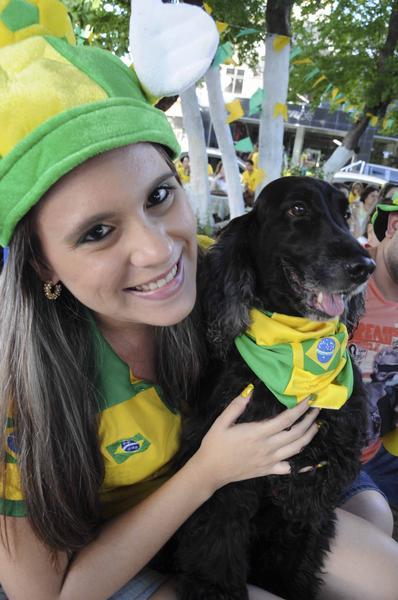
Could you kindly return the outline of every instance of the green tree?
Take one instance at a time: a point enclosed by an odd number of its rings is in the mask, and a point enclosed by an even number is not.
[[[222,35],[222,42],[231,42],[234,46],[240,64],[246,63],[254,69],[258,66],[258,58],[257,44],[264,40],[266,28],[266,18],[265,20],[267,2],[264,0],[248,0],[244,2],[241,0],[209,0],[207,3],[213,10],[212,16],[218,21],[227,23],[229,27]]]
[[[81,35],[80,40],[83,43],[88,43],[112,51],[118,56],[122,56],[128,52],[129,28],[130,4],[130,0],[120,0],[108,2],[105,0],[63,0],[69,12],[77,34],[79,34],[89,28],[91,32],[90,39],[84,39]]]
[[[352,154],[366,128],[377,121],[378,129],[392,134],[398,132],[398,52],[398,0],[326,0],[320,4],[317,0],[302,0],[293,22],[295,45],[303,51],[296,58],[296,63],[305,59],[312,60],[310,64],[292,64],[290,81],[290,99],[295,101],[297,93],[305,95],[315,107],[322,101],[330,100],[331,109],[342,108],[348,110],[351,115],[353,123],[343,142],[343,148]],[[346,153],[345,163],[350,156]]]

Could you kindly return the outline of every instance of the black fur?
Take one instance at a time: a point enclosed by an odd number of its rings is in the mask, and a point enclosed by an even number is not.
[[[255,307],[286,314],[303,316],[323,321],[328,316],[314,306],[314,296],[321,290],[331,293],[344,292],[346,306],[351,305],[350,323],[357,320],[355,304],[361,305],[359,293],[374,266],[366,252],[349,233],[346,221],[347,205],[343,195],[327,183],[309,178],[290,177],[276,180],[264,189],[251,212],[232,221],[223,232],[217,244],[209,251],[202,280],[205,288],[201,295],[208,324],[210,347],[213,354],[212,369],[207,374],[200,401],[183,420],[183,441],[176,465],[181,466],[195,452],[207,430],[226,405],[250,382],[255,383],[255,391],[241,421],[260,420],[277,414],[285,409],[254,375],[235,350],[233,340],[249,324],[249,309]],[[228,485],[222,488],[191,517],[177,534],[178,596],[185,600],[247,600],[246,581],[252,582],[287,599],[308,600],[315,599],[321,583],[324,560],[335,532],[335,508],[344,489],[353,481],[359,470],[359,457],[365,429],[365,397],[359,373],[355,371],[354,393],[340,410],[322,410],[320,417],[324,424],[311,443],[291,460],[292,472],[290,476],[270,476]],[[305,474],[297,472],[304,466],[316,464],[328,459],[327,467]]]

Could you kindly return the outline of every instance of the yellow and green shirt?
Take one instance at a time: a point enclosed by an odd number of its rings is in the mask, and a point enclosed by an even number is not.
[[[254,193],[259,184],[263,181],[264,177],[264,170],[257,168],[252,168],[254,169],[250,172],[247,170],[244,171],[241,177],[243,185],[244,184],[248,191]]]
[[[159,387],[150,382],[135,378],[128,365],[121,360],[95,327],[94,338],[98,352],[99,368],[99,442],[104,464],[105,475],[100,490],[100,501],[102,509],[102,516],[107,519],[117,515],[136,504],[160,486],[168,477],[168,464],[179,446],[180,417],[172,406],[168,406]],[[9,418],[7,434],[7,481],[5,492],[0,481],[0,513],[12,516],[28,516],[21,488],[17,449],[12,419]]]

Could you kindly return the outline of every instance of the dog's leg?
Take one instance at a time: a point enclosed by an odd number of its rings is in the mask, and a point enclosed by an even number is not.
[[[257,497],[251,484],[245,482],[222,488],[187,521],[178,533],[178,548],[177,559],[179,575],[177,582],[177,596],[182,600],[248,600],[247,590],[248,556],[250,529],[250,518],[257,506]]]

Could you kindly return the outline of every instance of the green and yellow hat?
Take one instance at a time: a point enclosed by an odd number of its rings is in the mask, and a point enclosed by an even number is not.
[[[385,202],[377,205],[373,214],[371,221],[375,234],[379,241],[381,241],[384,239],[388,224],[388,219],[390,212],[398,212],[398,194],[395,193],[390,203]]]
[[[179,145],[164,113],[152,106],[135,73],[111,53],[94,47],[76,46],[72,27],[65,7],[57,0],[0,0],[0,245],[7,246],[18,222],[54,183],[69,171],[90,157],[114,148],[142,141],[158,143],[168,147],[173,157],[179,153]]]

